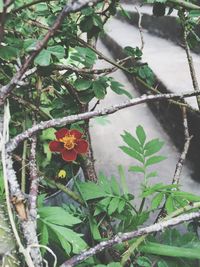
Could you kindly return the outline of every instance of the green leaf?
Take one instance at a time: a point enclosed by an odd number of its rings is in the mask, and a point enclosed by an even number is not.
[[[98,178],[99,185],[103,188],[104,188],[105,192],[109,194],[112,194],[112,190],[111,187],[110,182],[107,177],[102,173],[104,172],[100,172]]]
[[[167,199],[165,205],[166,210],[168,214],[172,213],[174,210],[174,203],[173,198],[174,197],[171,196],[167,197]]]
[[[120,199],[118,198],[112,198],[108,207],[108,214],[111,215],[117,210],[119,203]]]
[[[154,157],[150,157],[146,162],[145,165],[146,167],[160,162],[166,159],[166,157],[162,156],[152,156]]]
[[[39,236],[40,240],[40,244],[44,246],[47,246],[49,242],[49,237],[48,230],[46,225],[42,223],[42,226],[40,230],[40,234]],[[45,248],[41,248],[41,252],[44,257],[45,252],[46,252]]]
[[[194,194],[182,191],[173,191],[173,195],[177,197],[179,197],[183,199],[183,198],[189,201],[193,202],[200,201],[200,196],[194,195]]]
[[[81,193],[85,200],[89,200],[99,198],[108,196],[108,194],[103,187],[99,185],[92,182],[86,182],[84,183],[80,183],[79,185],[81,192]]]
[[[156,152],[160,151],[161,147],[162,148],[164,144],[165,143],[158,140],[160,139],[155,139],[153,140],[152,140],[145,145],[144,150],[146,150],[145,153],[145,157],[149,156],[156,153]]]
[[[92,235],[95,241],[96,240],[100,240],[101,238],[101,237],[98,227],[97,223],[95,219],[96,218],[94,218],[90,216],[89,215],[89,220],[90,228]]]
[[[92,85],[92,81],[90,80],[86,80],[82,78],[80,78],[76,80],[74,84],[75,88],[78,90],[76,91],[83,91],[88,89]]]
[[[83,250],[86,249],[87,246],[84,240],[80,237],[81,235],[77,233],[72,230],[65,227],[56,225],[54,224],[48,223],[48,225],[51,229],[53,231],[56,233],[59,239],[59,240],[64,239],[63,241],[65,240],[71,244],[72,244],[72,247],[73,253],[79,253]],[[62,241],[61,242],[62,244]]]
[[[159,193],[153,198],[151,202],[152,206],[152,209],[155,209],[159,207],[159,206],[162,202],[164,195],[164,193],[162,192],[160,193]]]
[[[81,223],[81,220],[76,217],[73,216],[64,209],[60,207],[41,207],[38,209],[38,213],[41,218],[48,222],[53,223],[51,224],[56,224],[64,226],[73,226],[73,225]]]
[[[125,95],[129,98],[132,99],[132,95],[127,91],[124,89],[123,90],[123,85],[120,83],[116,81],[111,81],[111,85],[110,86],[113,92],[114,91],[116,94],[121,95]]]
[[[98,117],[94,118],[95,122],[103,126],[111,123],[110,122],[110,121],[107,116],[100,116],[102,117]]]
[[[60,59],[64,58],[65,54],[65,50],[63,46],[59,45],[55,45],[57,46],[52,46],[47,48],[47,49],[51,54],[55,56],[59,59]]]
[[[4,12],[3,11],[4,4],[3,0],[0,0],[0,13]]]
[[[118,171],[120,176],[121,184],[123,191],[124,194],[127,199],[128,196],[128,192],[129,194],[128,187],[126,182],[126,178],[123,166],[121,165],[118,166]]]
[[[94,89],[95,96],[99,99],[103,99],[105,97],[106,93],[106,88],[107,86],[106,82],[99,79],[99,80],[94,81],[92,85],[93,91]]]
[[[129,166],[129,171],[135,172],[139,172],[144,173],[144,167],[138,166],[131,166],[130,168]]]
[[[158,267],[171,267],[163,260],[162,260],[157,263]]]
[[[120,148],[123,152],[132,157],[136,159],[142,163],[144,163],[144,159],[143,158],[139,153],[128,147],[124,146],[120,146]]]
[[[141,145],[143,146],[145,142],[146,138],[146,135],[144,130],[142,126],[139,125],[136,129],[136,133]]]
[[[112,190],[115,195],[120,196],[121,194],[120,193],[120,189],[119,185],[114,176],[112,176],[111,178],[111,182],[110,180]]]
[[[118,212],[121,213],[123,211],[126,204],[126,202],[123,198],[122,201],[121,199],[118,205]]]
[[[138,142],[136,138],[132,136],[129,132],[125,131],[123,132],[126,134],[122,135],[121,136],[126,144],[135,150],[139,153],[141,154],[142,152],[142,147],[140,143]]]
[[[157,172],[155,170],[154,172],[150,172],[147,176],[147,180],[149,178],[158,176]]]
[[[51,54],[48,50],[44,49],[43,49],[35,59],[34,62],[36,65],[45,66],[46,66],[50,65],[51,55]]]
[[[151,267],[152,265],[151,261],[146,257],[142,256],[141,256],[137,259],[137,263],[139,266],[146,267]]]
[[[10,46],[1,46],[0,49],[0,58],[4,60],[12,60],[17,58],[18,54],[18,49],[15,48]]]
[[[41,135],[40,137],[41,141],[54,140],[55,138],[55,132],[56,132],[55,128],[50,128],[43,130]]]
[[[98,215],[99,214],[103,211],[106,211],[109,204],[110,204],[111,198],[109,197],[107,197],[98,202],[97,206],[95,210],[94,216]]]

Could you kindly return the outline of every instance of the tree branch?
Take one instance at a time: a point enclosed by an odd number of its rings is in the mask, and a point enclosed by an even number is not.
[[[57,127],[76,122],[82,120],[87,120],[98,116],[102,116],[114,113],[122,109],[140,104],[147,102],[160,101],[158,100],[180,99],[195,96],[200,94],[200,91],[193,91],[188,93],[180,94],[175,94],[171,93],[167,94],[151,95],[143,95],[143,96],[126,101],[120,104],[115,105],[108,108],[105,108],[101,110],[97,110],[89,112],[82,113],[61,118],[55,119],[50,120],[42,122],[36,125],[13,138],[7,145],[7,152],[11,152],[17,147],[19,143],[26,139],[30,137],[37,132],[51,127]]]
[[[112,238],[106,241],[103,241],[94,247],[87,250],[78,255],[73,257],[65,262],[59,267],[71,267],[75,266],[79,263],[92,256],[95,255],[100,252],[117,244],[133,239],[133,238],[161,231],[168,227],[174,226],[183,222],[186,222],[200,217],[200,211],[196,212],[194,212],[187,214],[181,215],[175,218],[167,220],[167,221],[160,222],[138,230],[130,232],[124,233],[120,233],[116,235]]]

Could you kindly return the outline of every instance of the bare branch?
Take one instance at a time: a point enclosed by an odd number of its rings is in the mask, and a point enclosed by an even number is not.
[[[184,44],[187,57],[189,68],[194,90],[197,91],[199,90],[199,85],[197,79],[195,70],[194,65],[193,59],[191,53],[190,48],[187,41],[187,32],[185,28],[185,26],[183,26],[184,34]],[[197,98],[197,103],[200,111],[200,96],[195,97]]]
[[[26,71],[27,71],[31,64],[35,58],[45,46],[48,42],[50,38],[54,36],[57,31],[62,23],[65,17],[70,13],[77,12],[81,10],[83,8],[89,5],[98,3],[99,2],[103,0],[81,0],[75,1],[73,0],[69,2],[71,3],[67,3],[61,12],[58,16],[54,24],[53,25],[46,34],[44,38],[36,44],[35,49],[26,59],[22,66],[21,67],[13,77],[9,83],[1,88],[0,91],[0,104],[1,106],[4,102],[4,101],[9,94],[15,87],[21,79]]]
[[[15,223],[14,218],[11,207],[10,200],[9,190],[8,185],[8,180],[9,182],[11,191],[14,192],[16,189],[16,193],[20,193],[19,185],[18,185],[15,174],[14,169],[13,171],[12,166],[8,166],[8,163],[10,163],[10,159],[7,155],[5,144],[7,140],[8,136],[8,130],[9,112],[8,107],[6,104],[4,111],[4,119],[3,132],[3,136],[1,136],[2,140],[2,153],[1,151],[3,170],[4,184],[5,190],[7,209],[9,218],[12,229],[13,232],[16,240],[19,247],[19,251],[23,254],[26,262],[29,267],[34,267],[34,265],[31,258],[29,253],[28,253],[27,249],[25,249],[20,239]]]
[[[180,177],[182,170],[184,162],[186,158],[186,157],[189,147],[192,136],[189,136],[189,134],[187,118],[186,108],[184,107],[182,108],[183,118],[184,134],[185,138],[185,142],[184,147],[179,159],[178,163],[177,163],[173,179],[172,184],[178,184],[180,179]]]
[[[144,41],[143,32],[141,24],[142,20],[142,15],[139,11],[137,7],[135,7],[135,8],[137,12],[139,17],[138,22],[138,27],[140,34],[141,44],[141,48],[139,49],[143,50],[144,46]]]
[[[175,94],[171,93],[167,94],[151,95],[143,95],[143,96],[126,101],[120,104],[115,105],[108,108],[105,108],[101,110],[97,110],[89,112],[82,113],[65,117],[42,122],[36,125],[13,138],[7,145],[7,152],[11,152],[17,147],[19,143],[26,139],[30,137],[37,132],[51,127],[56,127],[61,126],[72,123],[82,120],[88,120],[95,117],[100,116],[102,116],[114,113],[122,109],[140,104],[147,102],[151,102],[156,101],[172,99],[181,99],[183,98],[195,96],[200,94],[200,91],[193,91],[188,93],[180,94]]]
[[[196,212],[194,212],[186,214],[181,215],[172,219],[154,224],[144,228],[142,228],[138,230],[126,233],[120,233],[116,235],[112,238],[106,241],[103,241],[94,247],[87,250],[78,255],[73,257],[65,262],[59,267],[71,267],[75,266],[79,263],[92,256],[95,255],[100,252],[107,248],[109,248],[115,245],[134,238],[137,237],[161,231],[168,227],[174,226],[183,222],[186,222],[200,217],[200,211]]]

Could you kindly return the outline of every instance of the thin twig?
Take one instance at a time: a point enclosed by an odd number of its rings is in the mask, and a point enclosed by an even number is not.
[[[182,109],[183,116],[183,120],[184,132],[185,142],[184,147],[177,164],[176,163],[176,167],[173,179],[172,184],[179,184],[179,182],[183,166],[189,147],[192,136],[189,135],[188,125],[186,109],[184,106]]]
[[[36,125],[13,138],[7,145],[7,152],[11,152],[17,147],[19,143],[26,139],[30,137],[37,132],[51,127],[57,127],[76,122],[83,120],[88,120],[95,117],[100,116],[109,115],[107,114],[112,114],[122,109],[133,106],[141,104],[146,102],[150,102],[163,100],[176,99],[183,99],[183,98],[195,96],[200,94],[200,91],[193,91],[188,93],[180,94],[175,94],[171,93],[167,94],[151,95],[143,95],[137,98],[135,98],[113,106],[99,110],[72,115],[65,117],[42,122]]]
[[[138,22],[138,27],[140,35],[141,43],[141,49],[140,47],[141,51],[142,51],[144,47],[144,43],[143,30],[141,25],[142,19],[142,15],[136,6],[135,8],[137,12],[139,17]]]
[[[187,57],[191,77],[194,90],[197,91],[199,90],[199,85],[197,79],[196,73],[195,71],[193,59],[191,53],[190,48],[187,41],[187,32],[185,28],[185,26],[183,26],[184,30],[184,44]],[[198,96],[196,97],[197,101],[197,103],[200,111],[200,97]]]
[[[172,219],[154,224],[149,226],[132,232],[124,233],[120,233],[109,239],[110,240],[100,242],[99,244],[85,251],[84,251],[78,255],[73,257],[65,262],[59,267],[71,267],[75,266],[79,263],[92,256],[95,255],[100,252],[117,244],[119,244],[125,241],[127,241],[136,237],[142,236],[148,234],[150,234],[161,231],[168,227],[174,226],[183,222],[186,222],[200,217],[200,211],[198,212],[194,212],[186,214],[184,214]]]

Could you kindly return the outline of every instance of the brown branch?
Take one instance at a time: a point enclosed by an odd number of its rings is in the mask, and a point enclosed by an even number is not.
[[[185,142],[184,147],[179,159],[178,164],[177,162],[176,167],[173,179],[172,184],[179,184],[180,177],[182,170],[184,162],[186,158],[187,152],[188,152],[190,143],[192,136],[189,135],[188,125],[186,109],[185,107],[182,108],[183,118],[184,134],[185,138]]]
[[[116,235],[112,238],[106,241],[103,241],[94,247],[82,252],[78,255],[73,257],[65,262],[59,267],[72,267],[92,256],[95,255],[100,252],[115,245],[132,239],[136,237],[142,236],[147,234],[151,234],[156,232],[163,231],[165,228],[177,225],[178,224],[192,220],[200,217],[200,211],[196,212],[194,212],[186,214],[181,215],[172,219],[154,224],[144,228],[142,228],[138,230],[126,233],[120,233]]]
[[[95,117],[100,116],[102,116],[114,113],[122,109],[133,106],[141,104],[146,102],[150,102],[163,100],[176,99],[181,99],[183,98],[195,96],[200,94],[200,91],[193,91],[188,93],[180,94],[175,94],[171,93],[167,94],[151,95],[143,95],[140,97],[125,101],[125,102],[106,108],[99,110],[72,115],[65,117],[42,122],[36,125],[13,138],[7,145],[7,152],[11,152],[17,147],[19,143],[26,139],[30,137],[37,132],[51,127],[57,127],[76,122],[83,120],[88,120]]]
[[[141,25],[142,19],[142,15],[136,6],[135,8],[137,12],[139,17],[138,22],[138,27],[140,35],[141,43],[141,49],[140,47],[141,51],[142,51],[144,47],[144,43],[143,30]]]
[[[39,177],[37,169],[36,160],[36,151],[37,139],[35,135],[31,138],[30,158],[29,165],[31,182],[29,196],[29,202],[28,219],[24,221],[21,222],[22,227],[24,236],[27,242],[27,246],[30,247],[30,253],[33,260],[35,266],[37,267],[41,267],[43,266],[42,261],[42,257],[40,251],[39,246],[31,246],[34,245],[39,244],[38,238],[37,235],[37,197],[38,193]]]
[[[197,79],[196,73],[195,71],[193,59],[191,53],[190,48],[187,41],[187,32],[185,28],[185,26],[183,26],[184,32],[184,45],[187,57],[191,77],[194,90],[197,91],[199,90],[199,85]],[[199,110],[200,110],[200,96],[198,96],[196,97]]]
[[[0,92],[0,104],[1,106],[4,102],[4,101],[9,94],[15,87],[21,79],[26,71],[27,71],[29,67],[35,58],[46,45],[51,37],[53,37],[62,23],[65,17],[70,13],[78,12],[79,11],[83,8],[87,6],[92,4],[96,4],[103,0],[79,0],[77,1],[70,1],[70,3],[66,4],[61,12],[58,16],[56,20],[53,25],[46,34],[44,38],[36,44],[35,49],[26,59],[22,66],[21,67],[13,77],[10,82],[6,85],[1,87]]]

